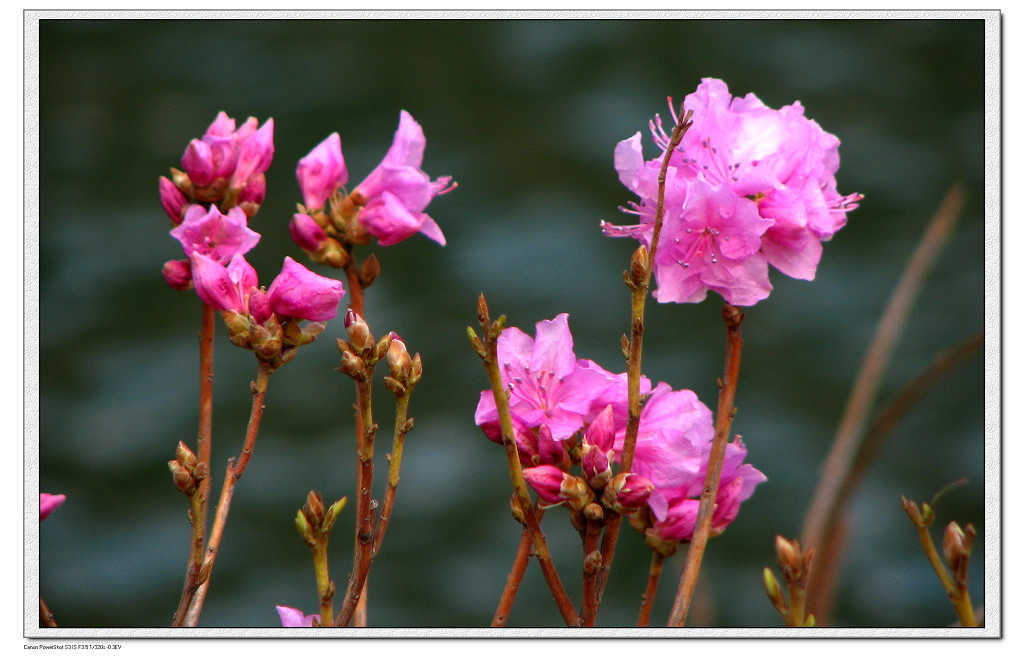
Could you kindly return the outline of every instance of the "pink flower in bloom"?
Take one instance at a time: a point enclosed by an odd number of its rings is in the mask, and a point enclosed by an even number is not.
[[[712,531],[716,534],[722,532],[737,516],[741,503],[749,499],[757,485],[766,481],[766,477],[750,464],[743,463],[747,450],[741,441],[737,440],[727,445],[718,491],[712,516]],[[693,534],[699,505],[699,499],[707,467],[707,457],[710,451],[710,443],[701,459],[701,467],[689,484],[670,489],[666,487],[662,492],[668,499],[668,506],[661,515],[655,513],[656,520],[653,530],[658,537],[667,540],[690,540]]]
[[[279,315],[301,318],[313,321],[327,321],[336,316],[338,304],[345,291],[340,281],[315,274],[311,271],[291,258],[286,256],[281,273],[272,282],[267,292],[270,307]]]
[[[750,306],[769,295],[768,263],[794,278],[814,279],[822,244],[846,223],[846,212],[855,208],[862,195],[838,195],[834,175],[839,166],[838,140],[804,115],[800,102],[773,111],[752,94],[734,99],[723,81],[707,78],[685,100],[684,106],[693,112],[693,124],[672,156],[666,182],[666,199],[662,233],[654,269],[658,284],[655,296],[659,301],[696,302],[704,299],[708,289],[718,292],[730,303]],[[644,162],[639,133],[616,146],[615,165],[622,182],[641,198],[624,211],[639,216],[642,223],[631,226],[602,225],[606,235],[634,237],[649,245],[657,204],[657,176],[663,156]],[[655,143],[664,151],[670,140],[658,116],[650,124]]]
[[[348,173],[342,153],[340,136],[335,131],[298,162],[296,173],[306,207],[311,210],[324,207],[327,200],[336,189],[348,182]]]
[[[285,606],[277,605],[276,609],[279,615],[282,627],[312,627],[314,619],[319,623],[321,619],[320,614],[306,615],[300,610],[295,608]]]
[[[52,494],[40,493],[39,507],[40,509],[40,522],[46,518],[57,508],[64,503],[67,497],[63,494]]]
[[[273,137],[274,121],[270,118],[258,129],[258,120],[250,116],[245,123],[236,130],[236,121],[221,111],[201,139],[193,139],[183,154],[182,165],[195,186],[204,187],[219,179],[227,181],[233,189],[242,190],[253,180],[269,168],[274,154]]]
[[[224,216],[214,204],[208,209],[198,205],[191,205],[187,209],[182,223],[170,231],[171,235],[180,242],[186,255],[201,254],[225,265],[236,255],[246,254],[260,241],[260,235],[248,228],[246,214],[241,208],[233,208]]]
[[[336,316],[338,303],[345,292],[342,282],[315,274],[286,256],[281,273],[274,279],[266,293],[259,289],[257,274],[241,254],[235,256],[227,267],[206,256],[196,253],[191,258],[193,281],[197,293],[204,302],[220,310],[251,315],[257,323],[262,324],[274,313],[281,317],[290,317],[315,321],[326,321]]]
[[[536,341],[514,326],[506,328],[498,338],[497,354],[503,382],[511,392],[509,403],[512,416],[525,430],[546,425],[555,441],[564,440],[581,429],[594,401],[614,380],[614,376],[594,366],[580,367],[573,351],[573,339],[568,326],[568,315],[563,313],[550,320],[544,320],[536,324]],[[476,422],[492,440],[500,441],[500,425],[492,391],[482,391],[475,416]]]
[[[396,244],[419,232],[443,246],[446,242],[444,235],[432,218],[423,212],[433,197],[451,191],[456,185],[448,176],[433,181],[421,168],[426,141],[421,127],[408,112],[402,110],[392,145],[382,161],[354,190],[364,207],[360,210],[359,221],[384,246]]]

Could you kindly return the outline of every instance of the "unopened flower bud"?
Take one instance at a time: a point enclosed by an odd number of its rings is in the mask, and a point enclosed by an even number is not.
[[[325,518],[322,524],[322,530],[324,534],[329,533],[335,524],[338,517],[347,505],[347,497],[344,497],[334,502],[327,510]]]
[[[190,496],[195,492],[197,483],[195,479],[182,464],[175,460],[169,460],[168,464],[175,486],[183,493]]]
[[[648,279],[650,268],[650,260],[649,253],[646,246],[641,245],[634,253],[631,259],[630,270],[630,279],[634,285],[643,285]]]
[[[250,332],[250,345],[252,349],[261,360],[270,361],[281,354],[283,343],[281,331],[274,331],[266,325],[254,324]]]
[[[604,487],[612,478],[612,471],[608,453],[597,446],[585,442],[582,449],[581,467],[588,482],[593,488],[598,490]]]
[[[967,571],[972,546],[976,535],[973,525],[968,524],[965,532],[956,522],[950,522],[946,527],[943,537],[942,546],[943,555],[947,564],[953,573],[954,579],[966,587]]]
[[[423,371],[423,367],[421,355],[417,352],[413,357],[411,371],[409,377],[409,384],[415,385],[422,377]]]
[[[174,184],[171,180],[165,177],[160,177],[159,182],[159,188],[161,203],[171,221],[175,225],[179,225],[182,221],[184,209],[188,204],[188,200]]]
[[[574,509],[580,510],[593,500],[593,494],[586,482],[551,465],[542,465],[536,467],[524,469],[522,474],[526,480],[537,493],[541,501],[541,507],[553,506],[566,502]]]
[[[351,308],[346,311],[345,322],[345,326],[349,339],[350,343],[357,352],[365,353],[374,346],[374,338],[370,330],[368,325],[362,317]]]
[[[198,462],[198,459],[194,453],[183,441],[179,441],[176,451],[176,460],[190,472],[194,470]]]
[[[311,526],[318,530],[321,526],[324,520],[326,512],[326,508],[321,496],[316,491],[312,490],[307,494],[306,501],[302,508],[302,511]]]
[[[161,272],[165,281],[171,288],[179,290],[186,290],[192,287],[191,264],[187,258],[183,260],[169,260],[164,264]]]
[[[238,206],[242,209],[249,218],[256,214],[264,202],[266,194],[266,183],[264,174],[260,173],[252,177],[240,193],[237,202]]]
[[[412,359],[408,351],[404,342],[396,332],[389,332],[390,342],[387,353],[387,358],[390,368],[391,376],[400,381],[406,381],[411,373],[412,365]]]
[[[780,565],[785,569],[789,569],[796,573],[800,568],[802,561],[800,554],[799,542],[795,539],[791,542],[781,535],[777,535],[775,539],[775,549],[777,558]]]
[[[336,268],[342,268],[346,267],[350,260],[349,252],[334,238],[328,237],[317,256],[322,262]]]
[[[204,187],[214,179],[214,167],[213,154],[209,145],[198,139],[193,139],[189,144],[184,153],[181,162],[190,179],[195,186]]]
[[[617,474],[604,489],[602,500],[606,507],[620,514],[628,514],[636,511],[645,505],[654,488],[654,484],[644,477],[635,473],[630,472]]]
[[[358,274],[361,285],[365,288],[370,287],[380,274],[381,268],[380,263],[375,254],[371,253],[361,264]]]
[[[352,352],[346,349],[342,352],[341,363],[339,370],[356,380],[361,380],[365,379],[367,373],[365,363],[362,358],[358,357]]]
[[[584,443],[593,445],[604,451],[612,450],[615,436],[615,424],[613,411],[613,407],[610,403],[602,410],[588,426],[584,434]]]
[[[265,324],[273,313],[270,303],[269,295],[264,290],[257,288],[253,288],[250,294],[248,302],[248,307],[249,313],[257,324]]]
[[[221,314],[227,328],[229,338],[233,344],[245,348],[249,348],[249,342],[252,323],[249,316],[231,311],[223,311]]]
[[[590,502],[584,506],[582,511],[584,516],[589,520],[594,521],[602,521],[604,518],[604,511],[602,505],[592,502]]]
[[[295,213],[289,225],[289,231],[294,242],[301,248],[306,251],[315,253],[320,251],[327,243],[328,238],[325,232],[315,220],[307,214]]]

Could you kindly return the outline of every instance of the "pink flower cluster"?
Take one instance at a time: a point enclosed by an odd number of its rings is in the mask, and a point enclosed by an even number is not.
[[[611,466],[621,458],[628,416],[627,382],[626,373],[612,374],[590,360],[576,359],[566,313],[537,323],[535,339],[511,326],[498,337],[498,359],[504,385],[510,392],[509,401],[517,445],[526,478],[545,504],[572,503],[574,496],[586,493],[585,485],[616,511],[629,513],[646,506],[652,515],[650,532],[662,540],[689,540],[692,536],[714,431],[712,413],[691,390],[673,390],[665,382],[653,387],[648,379],[641,379],[641,394],[650,394],[641,414],[634,461],[629,476],[613,476]],[[738,440],[728,446],[712,523],[714,531],[721,531],[735,518],[740,506],[766,477],[745,461],[746,449]],[[491,390],[482,391],[474,419],[491,440],[501,442],[500,422]],[[569,473],[574,460],[580,464],[582,479]]]
[[[349,198],[358,211],[358,221],[364,230],[375,237],[383,247],[396,244],[419,232],[443,246],[446,242],[444,235],[434,220],[423,211],[434,197],[451,191],[456,185],[448,175],[432,181],[421,168],[426,142],[422,127],[403,109],[392,144],[384,158],[370,174],[356,186]],[[334,132],[299,161],[296,173],[307,211],[311,213],[324,209],[328,201],[348,180],[348,172],[342,153],[340,136]],[[292,237],[306,251],[318,251],[328,237],[323,228],[307,213],[295,214],[291,227]]]
[[[663,225],[654,266],[657,288],[653,295],[661,302],[700,302],[711,289],[731,304],[749,306],[767,297],[772,289],[768,275],[769,264],[788,276],[813,281],[822,252],[822,245],[846,224],[846,213],[856,208],[862,194],[839,195],[834,174],[839,168],[838,139],[806,116],[799,101],[776,110],[767,107],[752,93],[734,99],[723,81],[707,77],[684,101],[684,107],[693,112],[692,124],[670,159],[665,186]],[[639,216],[641,223],[624,227],[601,223],[604,234],[615,237],[633,237],[650,247],[658,200],[658,177],[670,138],[657,115],[650,123],[651,134],[662,154],[645,162],[639,132],[616,145],[614,161],[621,182],[641,198],[622,211]],[[673,121],[678,120],[669,98]]]

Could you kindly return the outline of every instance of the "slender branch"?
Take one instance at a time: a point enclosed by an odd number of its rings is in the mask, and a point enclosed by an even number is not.
[[[693,537],[687,552],[686,564],[680,580],[668,625],[674,627],[684,626],[698,578],[703,556],[710,534],[713,509],[717,494],[722,467],[732,421],[736,411],[734,404],[743,344],[741,326],[744,315],[738,308],[727,304],[723,307],[722,315],[726,325],[727,344],[723,379],[721,383],[716,418],[716,429],[710,454]]]
[[[190,554],[186,570],[185,580],[178,607],[172,621],[172,627],[180,627],[197,587],[204,546],[209,492],[211,484],[209,475],[211,463],[213,358],[213,340],[215,332],[215,309],[203,302],[199,339],[199,411],[197,445],[199,468],[207,475],[200,479],[198,489],[192,496],[190,514],[192,530]]]
[[[603,525],[601,521],[588,519],[584,530],[583,547],[583,599],[581,621],[583,627],[593,627],[596,622],[600,601],[598,588],[602,557],[598,549]]]
[[[330,579],[328,561],[328,534],[323,534],[312,547],[312,552],[319,599],[321,623],[328,627],[333,620],[333,604],[334,586]]]
[[[42,597],[41,595],[39,599],[40,615],[40,622],[41,626],[53,628],[57,628],[58,626],[55,618]]]
[[[267,385],[271,371],[267,365],[260,361],[256,380],[252,385],[253,402],[243,446],[237,459],[229,459],[211,531],[199,577],[200,583],[185,618],[185,627],[196,627],[203,607],[230,510],[231,503],[236,485],[244,473],[252,454],[265,406],[264,402]]]
[[[368,573],[367,577],[364,581],[363,588],[353,616],[352,627],[368,627],[367,607],[368,595],[367,597],[368,581]]]
[[[492,324],[484,297],[481,293],[478,305],[478,313],[486,344],[482,344],[470,329],[470,338],[482,359],[490,382],[500,420],[502,441],[505,448],[509,472],[514,487],[516,504],[523,511],[522,519],[534,542],[534,550],[546,582],[564,620],[568,626],[579,626],[579,617],[560,580],[544,534],[540,527],[539,517],[535,510],[524,478],[515,440],[508,400],[500,374],[497,355],[497,341],[504,324],[504,317]]]
[[[929,523],[921,521],[920,514],[915,514],[908,506],[908,501],[904,500],[904,506],[917,530],[922,548],[928,560],[939,579],[942,586],[953,605],[963,627],[977,627],[973,606],[966,588],[960,589],[947,571],[936,549],[931,537],[929,529]]]
[[[967,340],[938,354],[928,368],[919,374],[893,396],[889,402],[876,414],[865,433],[853,463],[840,487],[833,514],[826,524],[829,528],[814,573],[814,587],[808,591],[808,607],[814,610],[820,625],[827,624],[840,556],[846,545],[847,532],[842,530],[848,504],[870,466],[876,459],[890,433],[910,410],[941,380],[973,356],[984,346],[984,333],[979,333]]]
[[[631,332],[627,365],[627,388],[629,413],[620,463],[620,472],[629,472],[634,458],[640,420],[641,409],[639,388],[642,370],[642,354],[645,323],[645,305],[660,238],[664,214],[666,178],[671,156],[692,124],[692,111],[683,112],[680,107],[680,119],[673,129],[669,143],[666,148],[658,178],[658,199],[649,254],[646,263],[639,262],[636,253],[627,280],[631,293]],[[621,516],[613,512],[606,515],[606,527],[601,549],[602,559],[598,580],[598,601],[599,605],[603,594],[614,555],[621,526]]]
[[[835,525],[841,500],[841,488],[852,466],[872,404],[900,333],[919,290],[953,229],[964,202],[964,187],[958,183],[951,187],[918,244],[889,300],[861,366],[835,435],[830,451],[824,463],[819,483],[804,521],[801,543],[807,547],[814,548],[824,547],[825,538]],[[820,599],[817,573],[808,581],[809,597],[813,602]]]
[[[373,421],[372,394],[373,366],[367,363],[367,375],[356,382],[357,392],[356,415],[358,451],[356,527],[353,565],[344,599],[334,623],[336,627],[345,627],[349,624],[362,593],[364,584],[371,564],[374,539],[374,520],[376,504],[372,497],[374,439],[377,428]]]
[[[491,627],[505,627],[513,603],[528,565],[532,543],[532,537],[528,529],[524,526],[518,549],[513,564],[506,581],[506,585],[492,620]],[[538,520],[544,512],[538,508]]]
[[[408,407],[412,391],[412,386],[407,386],[405,392],[396,396],[395,425],[392,448],[389,458],[388,482],[383,506],[373,546],[372,555],[376,558],[388,528],[394,505],[397,489],[400,479],[400,470],[404,449],[405,438],[412,427],[412,423],[408,417]]]
[[[349,255],[345,269],[349,286],[350,306],[358,315],[365,317],[364,306],[364,293],[362,285],[359,278],[359,273],[350,246],[349,249]]]
[[[650,619],[655,599],[660,578],[663,570],[664,556],[656,550],[652,550],[652,558],[649,570],[647,585],[642,600],[640,611],[638,617],[637,627],[648,627],[650,624]]]

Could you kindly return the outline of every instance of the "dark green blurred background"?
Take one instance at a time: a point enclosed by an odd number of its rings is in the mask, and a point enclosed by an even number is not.
[[[68,501],[41,529],[41,590],[62,626],[167,626],[180,593],[188,540],[185,498],[172,486],[166,465],[179,439],[195,442],[199,305],[194,294],[169,290],[159,275],[164,260],[183,257],[158,200],[157,181],[222,108],[235,118],[274,116],[276,150],[265,207],[250,223],[264,238],[248,257],[268,283],[287,254],[305,261],[286,230],[298,195],[294,164],[331,131],[339,131],[352,180],[357,183],[385,153],[403,107],[421,123],[427,135],[426,172],[453,175],[460,187],[428,208],[449,239],[444,249],[421,237],[377,251],[384,273],[367,297],[367,314],[377,334],[396,329],[425,360],[392,528],[370,577],[369,615],[371,626],[487,626],[520,537],[506,505],[510,491],[503,452],[475,428],[472,415],[486,376],[464,338],[479,291],[527,333],[537,321],[568,311],[578,354],[622,372],[619,336],[628,326],[628,294],[620,277],[636,242],[601,237],[599,220],[627,223],[615,208],[632,198],[612,170],[612,148],[706,76],[722,77],[737,96],[752,91],[773,108],[801,99],[809,116],[842,140],[838,190],[867,197],[826,250],[813,284],[774,275],[772,297],[749,309],[735,429],[768,479],[706,555],[698,625],[778,626],[778,618],[761,589],[761,568],[773,563],[773,535],[798,535],[822,462],[876,321],[916,241],[951,183],[966,182],[967,210],[923,291],[882,385],[882,401],[927,365],[938,352],[983,328],[983,23],[979,21],[226,21],[42,21],[40,27],[40,489],[68,494]],[[236,498],[201,625],[276,626],[275,603],[316,610],[310,553],[293,529],[293,516],[311,487],[332,499],[353,493],[352,382],[335,371],[340,319],[271,379],[263,430]],[[854,501],[851,532],[833,623],[842,626],[944,626],[956,620],[899,504],[900,493],[921,500],[960,476],[971,481],[940,504],[938,522],[973,522],[983,536],[983,366],[978,356],[912,411],[891,438]],[[723,348],[719,296],[698,305],[649,305],[644,370],[651,378],[690,388],[713,407]],[[215,486],[219,489],[225,459],[238,452],[248,413],[255,358],[230,344],[218,321],[214,421]],[[625,529],[598,624],[633,626],[650,557],[640,535]],[[560,620],[536,566],[531,566],[511,616],[511,626],[559,626]],[[562,510],[544,519],[569,594],[579,597],[579,543]],[[342,590],[350,564],[352,511],[345,512],[334,533],[331,572]],[[653,618],[664,624],[682,561],[678,555],[667,568]],[[391,433],[390,394],[379,384],[377,410],[383,436]],[[973,599],[982,605],[983,539],[971,570]]]

